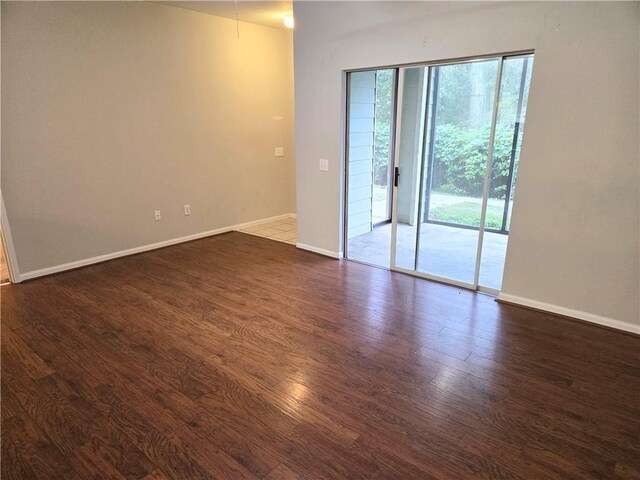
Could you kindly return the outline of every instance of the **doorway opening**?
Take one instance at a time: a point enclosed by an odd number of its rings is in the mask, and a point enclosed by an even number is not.
[[[395,113],[397,69],[381,69],[369,71],[351,73],[348,77],[347,128],[346,139],[348,152],[346,168],[345,252],[347,258],[369,264],[387,267],[391,242],[391,236],[377,237],[373,242],[366,235],[375,232],[390,231],[393,207],[393,132]]]
[[[528,52],[395,68],[395,98],[390,102],[396,111],[395,127],[391,131],[394,170],[385,177],[394,182],[392,198],[389,203],[392,222],[372,223],[370,229],[352,232],[345,240],[346,258],[353,259],[473,289],[497,293],[501,288],[527,103],[534,53]],[[348,73],[348,79],[376,76],[376,71]],[[351,166],[353,151],[350,144],[347,153],[347,167]],[[347,112],[355,111],[352,99]],[[360,189],[366,183],[364,175],[360,180]],[[372,109],[372,122],[375,126],[375,109]],[[352,203],[346,205],[346,220]],[[376,178],[370,177],[371,192]],[[347,124],[351,128],[354,119],[349,117]],[[354,133],[347,128],[348,140]]]

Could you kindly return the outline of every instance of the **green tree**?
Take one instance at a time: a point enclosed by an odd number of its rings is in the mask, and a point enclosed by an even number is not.
[[[389,177],[389,170],[393,161],[390,157],[391,135],[391,128],[393,109],[393,96],[394,70],[390,69],[388,70],[379,70],[376,75],[376,105],[374,141],[374,184],[383,186],[387,185]]]

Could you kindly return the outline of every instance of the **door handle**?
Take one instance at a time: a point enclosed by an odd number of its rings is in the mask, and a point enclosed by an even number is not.
[[[397,187],[398,187],[398,180],[400,175],[399,171],[399,167],[395,167],[394,180],[394,186]]]

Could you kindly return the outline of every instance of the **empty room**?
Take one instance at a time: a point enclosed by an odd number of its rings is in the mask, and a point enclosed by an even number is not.
[[[330,479],[640,479],[640,2],[234,1],[1,1],[0,212],[1,479],[249,479],[253,480]]]

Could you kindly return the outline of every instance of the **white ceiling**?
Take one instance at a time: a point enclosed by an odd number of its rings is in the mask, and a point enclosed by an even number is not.
[[[238,0],[237,4],[238,20],[276,28],[285,28],[283,22],[284,17],[292,13],[292,1],[268,1]],[[211,0],[209,1],[162,1],[163,4],[193,10],[204,13],[232,19],[236,18],[236,1],[225,1]]]

